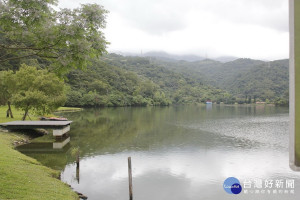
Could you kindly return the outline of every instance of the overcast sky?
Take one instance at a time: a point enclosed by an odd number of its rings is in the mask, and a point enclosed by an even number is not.
[[[271,60],[288,58],[289,50],[288,9],[288,0],[60,0],[59,7],[75,8],[84,3],[96,3],[104,6],[109,12],[107,19],[107,27],[104,32],[107,39],[110,43],[108,50],[110,52],[128,52],[137,53],[151,51],[163,51],[174,54],[193,54],[212,58],[222,56],[232,56],[248,58]]]

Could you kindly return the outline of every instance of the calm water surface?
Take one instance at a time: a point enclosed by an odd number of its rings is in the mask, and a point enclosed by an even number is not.
[[[116,108],[88,109],[81,112],[60,114],[74,121],[70,132],[71,142],[61,150],[52,150],[48,143],[52,135],[39,138],[31,145],[23,146],[20,150],[29,155],[36,158],[45,165],[62,171],[61,177],[64,182],[71,184],[74,189],[88,196],[90,200],[117,200],[128,199],[128,182],[127,157],[132,156],[134,200],[156,200],[243,199],[300,199],[300,173],[294,172],[288,167],[288,108],[265,106],[220,106],[214,105],[209,107],[205,106],[155,107],[139,108]],[[274,190],[276,180],[284,180],[291,179],[295,180],[295,194],[247,194],[231,195],[226,193],[223,188],[223,183],[225,179],[232,176],[238,178],[243,186],[243,181],[258,179],[264,180],[269,179],[274,180]],[[79,174],[76,170],[76,166],[70,152],[73,147],[79,147],[82,155]]]

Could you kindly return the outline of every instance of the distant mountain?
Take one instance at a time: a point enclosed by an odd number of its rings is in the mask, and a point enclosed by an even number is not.
[[[141,52],[140,54],[136,53],[120,52],[113,52],[115,53],[123,56],[140,57],[149,57],[158,59],[168,61],[178,61],[183,60],[191,62],[196,61],[203,60],[206,58],[199,56],[190,54],[178,55],[174,54],[170,54],[166,52],[162,51],[153,51],[144,53]]]
[[[192,62],[183,61],[183,60],[178,61],[172,60],[162,60],[158,58],[150,57],[138,57],[128,56],[126,57],[115,54],[110,54],[105,57],[106,63],[112,66],[116,66],[124,70],[136,73],[142,78],[143,77],[148,79],[152,81],[160,87],[167,97],[171,99],[172,103],[181,104],[200,102],[206,102],[207,99],[210,99],[216,102],[224,101],[225,97],[227,102],[232,102],[230,98],[233,97],[223,90],[215,88],[216,87],[210,85],[203,77],[199,76],[195,76],[192,74],[186,73],[164,66],[164,64],[171,66],[175,65],[179,63],[187,63],[189,66]]]
[[[219,61],[223,63],[224,63],[236,60],[238,59],[238,57],[228,56],[223,56],[221,57],[213,58],[213,60]]]
[[[200,80],[205,84],[209,84],[227,91],[239,99],[243,99],[242,101],[249,97],[253,99],[264,101],[268,99],[272,101],[280,101],[285,105],[288,100],[288,70],[289,62],[287,59],[268,62],[246,58],[240,58],[233,61],[224,63],[214,60],[207,59],[194,62],[180,61],[174,62],[170,62],[158,60],[151,60],[156,64],[171,70],[194,78]]]
[[[269,62],[243,58],[224,63],[215,60],[207,59],[199,60],[191,62],[183,60],[176,60],[169,58],[160,59],[163,54],[166,58],[169,54],[157,53],[156,56],[147,57],[131,56],[123,56],[116,54],[110,54],[103,56],[100,60],[96,60],[84,71],[74,70],[69,73],[67,82],[70,86],[71,90],[68,94],[68,100],[67,105],[76,106],[80,105],[87,106],[116,106],[167,105],[172,103],[177,104],[185,104],[205,102],[209,99],[214,102],[237,103],[251,102],[255,99],[257,101],[268,101],[280,104],[288,104],[288,67],[289,63],[287,59]]]
[[[271,100],[281,104],[287,104],[289,96],[289,59],[280,60],[269,62],[265,62],[260,65],[255,66],[251,68],[244,73],[237,75],[232,79],[227,81],[225,86],[222,88],[226,89],[225,88],[233,94],[240,97],[245,98],[249,97],[254,98],[259,98],[264,101]]]
[[[120,52],[113,52],[115,53],[124,56],[131,56],[136,57],[134,56],[141,57],[149,57],[167,61],[179,61],[181,60],[191,62],[199,61],[207,59],[209,59],[221,62],[223,63],[232,61],[238,59],[238,57],[229,56],[225,56],[212,58],[207,58],[200,56],[192,54],[184,54],[178,55],[174,54],[170,54],[166,52],[162,51],[149,51],[151,52],[142,53],[142,52],[138,54],[139,53]]]
[[[191,62],[196,61],[203,60],[206,58],[195,55],[189,54],[181,55],[169,54],[165,52],[159,51],[155,51],[151,52],[144,53],[143,56],[148,57],[152,57],[161,59],[166,60],[178,60],[176,61],[182,60]]]

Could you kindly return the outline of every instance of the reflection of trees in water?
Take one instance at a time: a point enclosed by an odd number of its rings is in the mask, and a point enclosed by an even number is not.
[[[167,110],[169,108],[160,108],[160,117],[156,117],[157,113],[152,111],[153,108],[110,108],[99,110],[86,110],[74,119],[70,117],[74,122],[72,125],[72,145],[79,145],[84,155],[93,154],[99,154],[108,152],[110,153],[114,153],[130,148],[135,140],[141,135],[151,131],[156,126],[160,126],[163,122],[163,120],[159,120],[164,114],[163,110]]]
[[[53,168],[51,169],[61,170],[64,168],[67,163],[75,162],[74,161],[70,155],[70,151],[69,153],[70,148],[70,144],[68,144],[60,151],[54,151],[34,152],[35,151],[27,152],[22,152],[22,149],[21,152],[23,153],[33,158],[34,158],[40,162],[44,165]],[[46,142],[43,146],[47,146]],[[48,148],[50,148],[53,146],[50,143],[51,147]]]
[[[232,146],[245,144],[240,142],[201,130],[201,124],[217,120],[255,116],[263,116],[275,113],[286,113],[286,108],[266,107],[263,108],[254,106],[219,106],[213,105],[212,109],[207,111],[205,106],[187,106],[155,107],[133,107],[115,108],[85,109],[84,111],[71,113],[65,113],[59,114],[73,121],[70,133],[71,140],[70,147],[79,147],[83,158],[91,155],[112,154],[128,150],[139,151],[156,150],[165,148],[180,148],[184,146],[199,148],[216,148],[223,145]],[[46,165],[58,169],[63,169],[66,164],[74,162],[74,158],[71,157],[69,148],[64,148],[64,152],[36,154],[29,154]],[[200,128],[196,130],[187,129],[185,125],[189,124],[200,124]]]

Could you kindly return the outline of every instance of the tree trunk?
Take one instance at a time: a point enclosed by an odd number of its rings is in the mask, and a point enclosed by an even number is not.
[[[11,104],[9,100],[8,102],[8,111],[7,109],[8,114],[7,112],[8,116],[6,117],[9,117],[9,114],[11,118],[14,118],[13,115],[11,108]]]
[[[22,119],[24,121],[26,118],[28,114],[28,108],[27,110],[26,108],[25,113]]]

